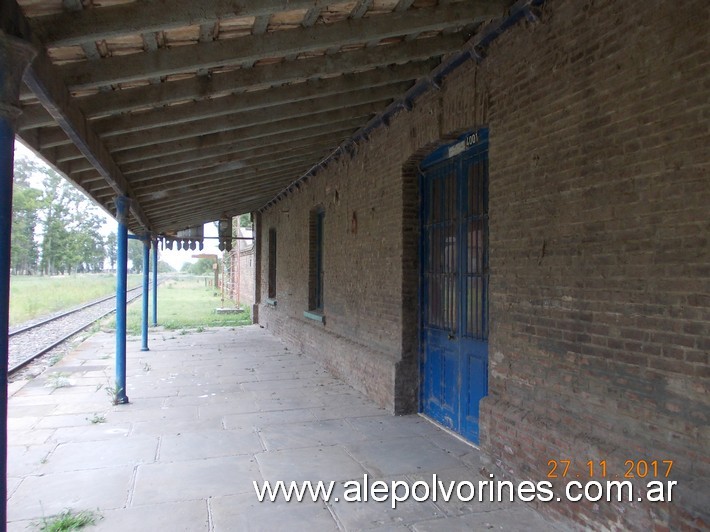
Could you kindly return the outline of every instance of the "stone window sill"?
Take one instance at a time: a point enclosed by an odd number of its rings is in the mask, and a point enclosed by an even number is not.
[[[304,311],[303,315],[304,315],[305,318],[325,324],[325,316],[321,313],[317,311]]]

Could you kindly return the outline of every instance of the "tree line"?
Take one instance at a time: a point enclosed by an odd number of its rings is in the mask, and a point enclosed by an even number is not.
[[[20,157],[15,160],[14,174],[13,213],[11,240],[11,270],[16,275],[37,274],[52,275],[102,271],[106,260],[112,269],[116,262],[116,236],[114,232],[105,238],[101,235],[100,230],[104,222],[96,206],[55,171],[25,157]],[[31,185],[31,177],[37,174],[43,175],[42,190]]]

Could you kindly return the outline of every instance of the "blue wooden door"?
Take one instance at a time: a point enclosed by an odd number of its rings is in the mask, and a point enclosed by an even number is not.
[[[482,130],[462,136],[457,142],[439,149],[428,157],[421,165],[422,215],[422,273],[420,293],[421,307],[421,409],[423,413],[474,442],[479,442],[479,401],[487,394],[488,352],[488,295],[487,130]]]

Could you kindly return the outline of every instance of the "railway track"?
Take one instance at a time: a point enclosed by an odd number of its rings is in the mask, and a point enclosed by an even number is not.
[[[115,311],[115,296],[109,296],[22,326],[9,330],[9,366],[8,375],[12,375],[99,320]],[[138,287],[127,291],[127,301],[129,302],[141,296],[143,287]]]

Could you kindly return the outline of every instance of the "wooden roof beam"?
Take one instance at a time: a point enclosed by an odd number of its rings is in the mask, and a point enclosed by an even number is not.
[[[229,154],[235,156],[245,153],[256,153],[260,150],[273,150],[275,145],[282,149],[295,148],[308,143],[322,140],[331,144],[334,148],[353,131],[353,126],[343,126],[341,122],[328,127],[317,127],[303,130],[297,134],[290,132],[239,143],[231,141],[221,144],[183,151],[172,154],[161,155],[148,159],[125,163],[121,166],[125,175],[130,179],[132,175],[139,175],[153,171],[160,172],[164,171],[169,172],[184,164],[189,164],[222,155]]]
[[[190,161],[141,172],[129,177],[132,183],[137,183],[141,180],[170,176],[174,178],[186,173],[193,172],[235,161],[251,162],[254,158],[266,157],[273,158],[275,151],[281,154],[287,154],[297,150],[319,148],[324,150],[333,146],[333,135],[327,135],[308,139],[303,141],[280,145],[276,148],[272,145],[236,152],[230,149],[224,150],[219,154],[214,154]]]
[[[244,165],[233,169],[223,169],[228,163],[192,172],[187,175],[173,176],[167,176],[146,180],[136,184],[136,193],[139,197],[145,194],[171,190],[176,187],[194,185],[199,189],[211,187],[216,184],[226,182],[239,176],[260,176],[265,170],[279,169],[285,166],[296,163],[302,165],[312,163],[325,150],[321,149],[284,154],[273,154],[269,157],[264,156],[244,162]]]
[[[241,202],[256,194],[263,195],[270,193],[274,195],[285,186],[293,177],[289,174],[283,174],[279,177],[274,177],[272,182],[267,183],[266,189],[262,189],[263,185],[244,187],[237,185],[232,188],[197,195],[193,192],[187,191],[182,194],[175,194],[160,205],[153,205],[149,207],[151,214],[162,221],[180,216],[204,215],[202,211],[214,208],[220,211],[225,210],[232,210],[234,203]],[[169,228],[173,230],[178,228],[173,226]],[[208,214],[205,218],[210,219]]]
[[[328,131],[336,131],[349,130],[353,132],[372,117],[372,113],[366,113],[360,116],[354,117],[349,115],[342,117],[324,116],[311,123],[299,118],[289,122],[283,131],[273,130],[245,139],[245,132],[240,130],[224,132],[186,139],[175,142],[162,144],[158,146],[151,146],[115,153],[114,156],[120,165],[130,162],[139,163],[160,156],[167,156],[231,143],[242,148],[252,148],[267,142],[272,142],[277,138],[301,138]]]
[[[216,186],[209,188],[202,187],[196,184],[177,187],[164,195],[155,192],[143,195],[141,201],[151,212],[159,211],[164,212],[172,210],[178,211],[187,208],[192,205],[203,207],[205,201],[215,197],[227,197],[231,199],[249,191],[261,191],[265,194],[271,192],[272,196],[278,192],[276,188],[285,186],[283,181],[293,179],[293,175],[308,167],[308,163],[301,163],[300,165],[294,164],[269,171],[250,180],[238,180],[239,176],[234,176]],[[155,199],[148,198],[155,195]]]
[[[162,127],[116,135],[105,133],[104,137],[107,144],[112,149],[127,149],[173,141],[223,131],[242,129],[258,125],[269,124],[295,118],[304,117],[329,111],[343,111],[363,105],[376,103],[382,105],[378,110],[384,109],[387,103],[403,93],[411,84],[407,83],[375,88],[369,91],[361,91],[298,102],[220,116],[178,124],[168,127]]]
[[[435,61],[424,61],[403,65],[396,65],[389,68],[377,69],[359,74],[349,74],[334,78],[317,80],[265,90],[243,93],[162,108],[144,112],[100,119],[93,122],[96,133],[115,135],[213,117],[219,117],[244,111],[261,110],[270,107],[349,93],[359,90],[374,88],[414,80],[429,73],[435,66]],[[397,85],[404,88],[404,92],[408,87]]]
[[[22,108],[22,113],[18,118],[16,122],[16,131],[20,132],[43,127],[56,127],[56,123],[54,119],[40,103],[29,105],[24,105]]]
[[[273,199],[273,195],[269,197],[265,194],[253,193],[248,196],[242,196],[242,199],[227,198],[228,205],[221,204],[213,209],[209,208],[199,212],[181,210],[179,214],[167,215],[162,220],[157,232],[173,231],[177,228],[181,228],[199,224],[212,222],[223,216],[231,216],[254,211],[264,206],[269,200]],[[283,186],[279,182],[277,186]]]
[[[208,120],[203,123],[191,124],[189,126],[135,133],[107,139],[107,144],[113,152],[148,146],[160,152],[159,144],[191,139],[205,135],[239,130],[238,135],[243,139],[257,138],[287,131],[292,131],[313,125],[315,120],[321,123],[329,119],[336,121],[372,114],[384,109],[390,99],[384,100],[362,103],[358,101],[354,107],[330,106],[325,111],[319,111],[317,107],[309,106],[283,111],[287,114],[285,119],[274,112],[263,113],[262,117],[251,115],[244,120],[250,120],[246,124],[241,121],[241,115],[231,115],[219,120]]]
[[[32,20],[33,28],[48,46],[67,46],[79,44],[88,40],[99,40],[133,34],[211,23],[219,19],[252,16],[258,17],[269,15],[275,12],[315,7],[327,5],[331,2],[324,0],[201,0],[197,3],[193,0],[162,0],[158,2],[139,2],[91,9],[76,13],[64,13],[39,17]]]
[[[243,189],[218,197],[213,196],[206,198],[201,198],[202,202],[210,205],[206,209],[202,209],[197,212],[189,209],[189,204],[172,207],[160,211],[161,226],[160,231],[169,231],[177,229],[184,223],[191,225],[198,223],[206,223],[220,218],[224,214],[228,215],[253,211],[263,206],[288,184],[290,179],[288,176],[280,180],[275,180],[273,184],[273,191],[271,197],[257,189]],[[188,222],[197,219],[201,221]]]
[[[465,42],[464,34],[453,34],[446,37],[426,39],[400,44],[381,46],[374,50],[367,49],[344,52],[332,56],[314,57],[222,73],[216,73],[209,77],[198,77],[100,94],[77,99],[78,103],[87,116],[97,117],[126,112],[151,106],[159,106],[192,99],[198,100],[242,91],[248,88],[260,87],[267,88],[275,85],[300,81],[312,78],[355,72],[388,65],[427,60],[458,50]]]
[[[368,18],[352,19],[330,24],[216,41],[135,54],[105,58],[98,62],[77,62],[64,65],[58,69],[66,84],[73,89],[86,88],[96,88],[107,85],[141,80],[153,76],[162,76],[196,71],[201,68],[213,68],[240,64],[250,60],[257,60],[323,50],[336,45],[341,46],[358,44],[366,40],[396,37],[411,33],[440,30],[451,27],[462,27],[473,22],[499,17],[504,13],[505,3],[501,0],[481,0],[476,2],[465,2],[439,7],[400,12]]]

